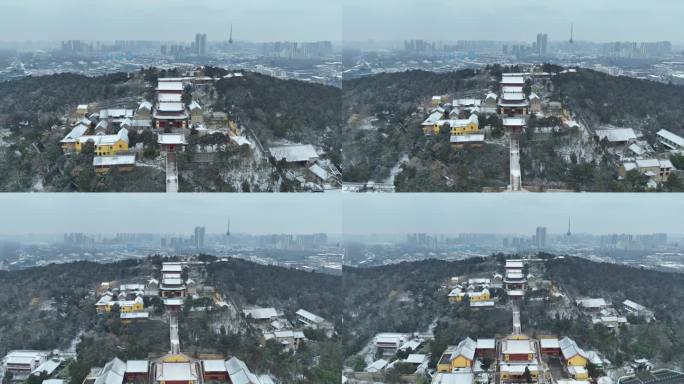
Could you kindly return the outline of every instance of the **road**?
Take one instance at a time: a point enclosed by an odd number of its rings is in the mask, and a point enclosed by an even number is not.
[[[166,158],[166,193],[178,193],[178,172],[176,158],[176,154],[172,152],[168,152]]]

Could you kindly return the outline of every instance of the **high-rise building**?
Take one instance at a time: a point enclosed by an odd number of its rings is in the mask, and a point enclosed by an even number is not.
[[[537,248],[545,248],[546,246],[546,240],[547,228],[545,227],[537,227],[535,236],[536,244]]]
[[[207,52],[207,35],[198,33],[195,36],[194,48],[195,52],[198,56],[205,56]]]
[[[194,237],[195,247],[198,249],[203,249],[205,245],[205,227],[196,226],[194,230]]]
[[[548,34],[544,33],[539,33],[537,34],[536,43],[536,51],[539,56],[544,56],[547,54],[548,50]]]

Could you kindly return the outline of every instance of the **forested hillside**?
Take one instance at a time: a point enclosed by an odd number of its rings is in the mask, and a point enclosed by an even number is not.
[[[482,79],[475,79],[476,72],[471,69],[439,74],[432,72],[417,70],[395,73],[386,73],[350,80],[343,81],[343,112],[345,120],[353,114],[372,114],[386,112],[395,113],[407,110],[413,112],[416,108],[416,103],[428,95],[440,95],[450,93],[456,90],[463,90],[476,88],[482,85]]]
[[[4,310],[0,312],[0,356],[12,349],[68,349],[80,334],[83,340],[77,346],[78,359],[70,364],[71,384],[80,384],[92,366],[101,366],[114,357],[122,359],[143,359],[168,353],[169,347],[169,330],[161,301],[155,297],[145,297],[146,307],[152,310],[150,321],[123,324],[116,310],[98,317],[94,305],[99,298],[94,292],[101,282],[134,278],[143,282],[150,276],[158,276],[161,258],[153,257],[142,261],[130,260],[108,264],[81,262],[45,266],[10,272],[0,271],[0,304]],[[281,345],[272,341],[263,346],[261,333],[248,327],[237,333],[222,332],[218,334],[212,326],[225,310],[218,308],[212,310],[192,312],[186,307],[179,315],[182,350],[187,353],[217,353],[227,356],[237,356],[258,372],[269,372],[290,383],[337,383],[340,376],[341,347],[336,337],[329,339],[322,332],[306,330],[305,334],[309,340],[298,349],[296,354],[284,352]],[[212,263],[206,269],[206,278],[219,292],[240,305],[252,305],[273,306],[283,311],[294,322],[294,312],[303,307],[326,318],[339,326],[339,312],[342,305],[342,296],[340,292],[341,277],[271,266],[264,266],[239,259],[230,259],[225,262]],[[216,260],[207,256],[204,260]]]
[[[301,307],[339,324],[339,312],[345,296],[341,290],[342,277],[319,273],[315,273],[273,266],[266,266],[238,259],[232,258],[225,262],[214,263],[208,270],[208,280],[214,283],[221,291],[228,292],[247,303],[256,304],[263,306],[276,306],[292,313],[296,312]]]
[[[225,78],[215,83],[216,99],[213,106],[215,110],[230,112],[232,116],[237,116],[259,136],[262,141],[283,138],[293,141],[322,145],[329,151],[338,151],[341,144],[340,103],[342,92],[339,88],[293,80],[283,80],[247,71],[242,77]]]
[[[548,277],[575,294],[597,296],[605,295],[615,303],[619,303],[626,299],[633,300],[654,310],[658,319],[667,322],[680,321],[684,319],[684,280],[684,274],[657,271],[614,264],[593,262],[573,257],[552,260],[546,263]]]
[[[90,77],[68,73],[46,76],[34,77],[30,76],[19,80],[0,82],[0,128],[20,129],[18,123],[27,121],[38,129],[48,128],[63,115],[73,109],[78,104],[129,97],[139,98],[144,94],[144,83],[140,78],[132,77],[125,73],[118,73],[96,77]],[[34,129],[24,132],[22,128],[22,133],[37,133]]]
[[[529,291],[520,305],[523,332],[533,337],[541,335],[571,336],[586,350],[596,350],[616,365],[638,358],[647,358],[658,364],[682,366],[684,362],[684,280],[684,274],[661,272],[605,263],[598,263],[575,257],[556,258],[542,253],[543,263],[536,263],[535,269],[543,271],[543,278],[569,295],[565,297],[552,296],[543,300],[535,300],[546,295],[545,290]],[[377,332],[424,332],[434,320],[438,320],[434,328],[435,339],[429,345],[433,365],[446,346],[456,344],[465,337],[502,337],[512,332],[510,309],[473,310],[465,303],[448,303],[445,290],[439,288],[449,277],[478,272],[490,273],[501,269],[504,254],[483,258],[476,258],[455,262],[430,260],[363,269],[346,268],[344,273],[345,307],[351,309],[344,314],[344,351],[350,365],[356,365],[358,358],[349,357],[360,351]],[[580,314],[574,300],[580,297],[603,297],[620,311],[622,300],[631,299],[655,311],[656,321],[650,322],[628,315],[630,324],[612,330],[601,324],[593,324],[588,316]],[[507,298],[503,293],[494,293],[500,297],[500,304],[506,304]]]
[[[95,297],[90,293],[100,282],[145,275],[147,271],[139,261],[130,260],[111,264],[102,264],[90,262],[79,262],[64,264],[56,264],[11,272],[0,271],[0,317],[0,355],[11,349],[42,349],[65,348],[80,331],[90,328],[95,322]]]
[[[498,165],[508,158],[498,147],[487,145],[483,151],[474,150],[452,155],[446,134],[433,141],[423,135],[420,125],[425,116],[417,110],[424,101],[433,95],[475,92],[479,95],[492,84],[492,76],[488,71],[477,72],[471,69],[439,74],[420,70],[375,75],[343,82],[342,113],[345,124],[344,151],[344,179],[351,182],[384,181],[402,157],[408,157],[409,164],[403,167],[408,172],[395,182],[398,191],[420,191],[426,189],[433,191],[481,191],[483,182],[501,178],[501,170],[506,171]],[[479,168],[470,176],[467,163],[489,164],[486,168]],[[494,186],[502,183],[494,180]],[[374,120],[371,127],[367,121]]]
[[[545,264],[546,271],[545,276],[574,297],[601,297],[612,303],[615,308],[620,308],[623,300],[629,299],[647,307],[655,312],[656,322],[647,323],[635,317],[629,316],[630,325],[620,327],[619,331],[615,332],[599,324],[591,326],[586,324],[586,320],[550,318],[543,315],[549,303],[538,303],[527,302],[521,309],[523,315],[523,327],[532,327],[539,330],[548,330],[575,338],[580,344],[598,350],[616,365],[635,358],[647,358],[659,363],[680,366],[684,364],[684,274],[663,272],[614,264],[596,262],[574,257],[566,257],[562,259],[548,260]]]
[[[447,297],[438,290],[449,277],[472,273],[495,271],[498,266],[494,258],[472,258],[463,261],[451,262],[436,260],[430,260],[369,268],[345,268],[343,278],[345,297],[345,308],[349,309],[343,313],[344,328],[343,335],[345,355],[356,353],[378,332],[409,332],[426,331],[431,322],[445,314],[449,309]]]
[[[663,128],[680,135],[684,135],[684,86],[673,85],[623,76],[614,76],[586,69],[578,69],[576,73],[564,73],[552,78],[555,87],[561,100],[567,103],[573,110],[578,109],[598,123],[620,125],[644,129],[649,138],[653,138],[656,132]]]

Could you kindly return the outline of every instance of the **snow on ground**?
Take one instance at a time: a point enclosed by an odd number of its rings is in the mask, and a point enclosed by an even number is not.
[[[43,178],[41,177],[36,177],[32,186],[31,189],[34,192],[44,192],[45,188],[44,190]]]
[[[9,146],[9,143],[5,142],[7,141],[5,140],[11,136],[11,131],[8,129],[0,129],[0,147]]]
[[[166,166],[166,193],[174,193],[178,192],[178,171],[177,167],[175,154],[168,153],[167,157]]]
[[[408,154],[403,154],[395,165],[390,171],[390,176],[383,182],[386,184],[394,185],[394,180],[397,175],[401,172],[401,167],[404,163],[408,162],[409,158]]]
[[[163,172],[166,172],[166,170],[164,166],[157,162],[151,163],[139,161],[137,161],[136,164],[136,166],[141,167],[147,167],[156,169]]]
[[[270,179],[274,169],[269,165],[264,163],[249,162],[249,164],[243,164],[238,167],[226,170],[224,175],[224,179],[232,181],[232,186],[237,190],[241,190],[242,184],[246,179],[253,190],[257,186],[261,191],[270,190],[279,190],[280,184],[280,180],[274,181]]]

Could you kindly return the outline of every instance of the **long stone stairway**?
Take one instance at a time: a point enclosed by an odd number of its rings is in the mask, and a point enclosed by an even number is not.
[[[178,172],[176,158],[176,154],[172,152],[168,152],[166,156],[166,193],[178,193]]]
[[[520,162],[519,141],[517,133],[511,133],[510,138],[510,182],[509,187],[511,191],[521,191],[522,189]]]

